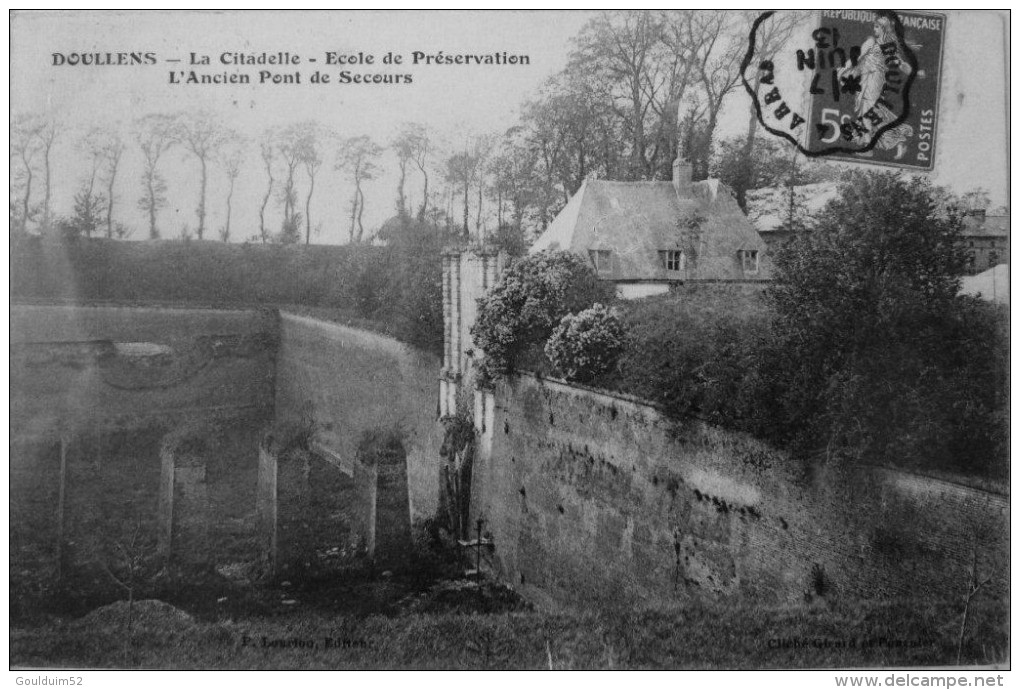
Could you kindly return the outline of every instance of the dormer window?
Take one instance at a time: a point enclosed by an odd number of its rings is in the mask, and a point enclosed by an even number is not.
[[[682,251],[678,250],[659,250],[660,266],[667,271],[676,272],[682,271],[684,267],[684,256]]]
[[[742,269],[745,273],[757,273],[759,269],[759,252],[756,250],[742,250],[738,252],[738,258],[740,261]]]
[[[611,272],[611,250],[589,250],[589,256],[593,266],[598,274],[602,274]]]

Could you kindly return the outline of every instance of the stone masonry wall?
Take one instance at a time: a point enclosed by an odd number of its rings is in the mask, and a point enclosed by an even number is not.
[[[271,418],[276,324],[272,314],[252,311],[94,306],[13,306],[11,317],[11,374],[12,580],[45,584],[75,573],[107,583],[101,565],[112,558],[117,544],[133,543],[139,553],[154,554],[158,547],[184,561],[228,563],[253,559],[257,431]],[[202,431],[187,436],[196,423]]]
[[[807,473],[787,457],[750,437],[695,423],[679,427],[640,401],[524,375],[490,393],[480,393],[475,422],[481,437],[473,474],[472,517],[481,517],[494,540],[497,575],[537,601],[549,603],[642,601],[653,603],[697,597],[721,598],[741,596],[764,602],[794,602],[818,596],[882,598],[916,594],[931,597],[960,595],[978,542],[982,572],[1006,574],[1008,559],[1008,498],[902,473],[869,469],[844,477],[833,471]]]
[[[62,434],[91,433],[95,428],[126,429],[183,418],[228,417],[260,410],[269,415],[272,405],[275,323],[266,315],[258,312],[186,309],[107,307],[14,306],[11,315],[11,426],[14,437],[55,438]]]

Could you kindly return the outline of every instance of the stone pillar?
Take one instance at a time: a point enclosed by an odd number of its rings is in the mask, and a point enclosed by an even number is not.
[[[308,453],[296,448],[278,454],[276,460],[276,487],[275,574],[282,576],[288,573],[300,572],[310,564],[314,543],[309,520],[311,507],[309,482],[310,458]]]
[[[379,567],[390,568],[405,562],[411,549],[411,535],[406,464],[406,458],[404,452],[394,452],[380,456],[375,466],[374,515],[374,547],[372,554]]]
[[[209,540],[209,503],[206,476],[206,459],[202,456],[200,443],[194,444],[197,449],[187,447],[181,442],[187,439],[199,440],[203,434],[199,433],[172,433],[165,439],[160,451],[161,473],[159,496],[159,552],[165,559],[179,564],[199,567],[210,563]]]
[[[452,320],[453,336],[452,340],[453,354],[453,359],[451,368],[456,375],[460,375],[464,372],[462,367],[463,353],[462,322],[462,269],[463,257],[459,253],[454,259],[451,274],[451,286],[453,302]]]
[[[272,573],[276,571],[277,563],[277,453],[269,436],[260,439],[258,451],[258,468],[256,497],[257,537],[260,559],[266,572]]]
[[[453,257],[448,254],[443,254],[442,259],[442,284],[443,296],[444,342],[443,368],[448,369],[452,367],[452,341],[451,337],[452,319],[451,267]]]
[[[496,250],[484,247],[461,248],[449,249],[443,257],[444,321],[444,368],[440,380],[440,417],[451,416],[459,413],[470,414],[472,403],[474,363],[482,354],[475,347],[470,336],[470,331],[477,313],[476,302],[488,292],[498,279],[501,271],[502,258]]]

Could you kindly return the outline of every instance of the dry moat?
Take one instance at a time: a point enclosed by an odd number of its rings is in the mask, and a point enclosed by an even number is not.
[[[474,431],[438,419],[440,359],[370,332],[286,312],[148,307],[15,307],[12,319],[11,566],[12,664],[30,666],[213,668],[752,668],[913,665],[1002,662],[1008,651],[1003,585],[996,580],[969,607],[965,635],[960,638],[961,597],[978,545],[979,567],[992,575],[1004,566],[1002,544],[974,539],[976,531],[996,539],[1008,498],[902,475],[880,476],[854,499],[876,507],[871,522],[852,522],[824,489],[783,476],[782,458],[755,441],[698,426],[678,435],[638,401],[526,377],[478,397]],[[918,540],[896,526],[928,519],[928,538]],[[470,505],[457,503],[458,488],[471,487]],[[482,545],[458,545],[481,535]]]

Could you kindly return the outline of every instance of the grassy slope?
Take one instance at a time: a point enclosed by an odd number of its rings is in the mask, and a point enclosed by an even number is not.
[[[960,604],[870,603],[851,606],[808,606],[774,609],[700,604],[676,611],[557,614],[533,612],[486,615],[442,614],[346,618],[311,613],[213,623],[136,620],[133,646],[128,649],[119,623],[91,626],[72,623],[11,630],[11,664],[25,666],[260,669],[267,668],[549,668],[597,669],[614,668],[828,668],[954,665],[961,610]],[[1008,661],[1007,605],[977,601],[972,607],[963,664],[988,664]],[[278,641],[311,640],[315,648],[263,648],[261,637]],[[779,648],[770,639],[807,640],[807,646]],[[347,641],[348,647],[326,648],[326,637]]]

